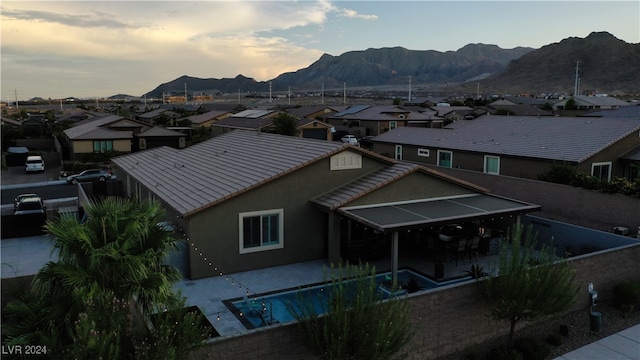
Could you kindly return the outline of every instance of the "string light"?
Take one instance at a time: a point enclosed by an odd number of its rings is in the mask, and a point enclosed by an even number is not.
[[[189,238],[182,228],[178,229],[187,243],[190,243],[193,248],[199,255],[206,262],[209,267],[213,267],[213,271],[215,271],[220,277],[225,276],[223,271],[219,271],[219,267],[214,264],[214,259],[207,257],[203,250],[204,249],[199,248],[198,245]],[[226,275],[226,281],[231,281],[231,285],[235,286],[237,283],[238,289],[246,289],[246,296],[250,296],[253,292],[247,287],[243,287],[241,283],[229,275]],[[221,320],[220,316],[220,312],[217,312],[216,318],[219,322]],[[238,314],[241,317],[245,316],[244,315],[241,309]]]

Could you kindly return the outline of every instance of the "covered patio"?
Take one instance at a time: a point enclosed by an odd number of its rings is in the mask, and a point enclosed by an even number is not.
[[[399,267],[411,267],[436,279],[445,279],[464,275],[471,262],[480,263],[480,257],[496,255],[499,249],[500,240],[508,229],[519,223],[521,215],[539,210],[541,206],[489,194],[476,193],[444,197],[336,208],[336,213],[340,219],[340,257],[351,262],[364,261],[375,264],[381,269],[385,269],[385,258],[393,279],[393,287],[397,286],[397,273]]]

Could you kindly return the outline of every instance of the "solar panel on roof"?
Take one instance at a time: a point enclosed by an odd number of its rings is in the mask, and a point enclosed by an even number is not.
[[[366,109],[370,107],[369,105],[356,105],[349,108],[333,116],[337,117],[352,114],[359,112]]]

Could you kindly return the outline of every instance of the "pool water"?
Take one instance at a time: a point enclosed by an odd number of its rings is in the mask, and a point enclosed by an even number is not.
[[[247,297],[240,299],[235,299],[224,302],[228,307],[248,329],[288,322],[296,320],[287,307],[292,303],[295,308],[300,296],[311,299],[316,313],[322,314],[326,306],[326,300],[332,285],[324,284],[262,295]],[[439,283],[408,269],[398,270],[398,284],[404,286],[411,280],[414,285],[409,291],[422,291],[466,280],[466,278]],[[391,273],[376,274],[376,281],[383,298],[407,294],[407,290],[392,291],[384,284],[391,284]]]

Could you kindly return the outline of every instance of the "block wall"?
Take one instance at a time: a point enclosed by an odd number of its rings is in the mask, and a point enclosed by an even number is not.
[[[471,282],[464,285],[450,287],[427,293],[411,295],[408,299],[411,304],[411,314],[415,332],[409,344],[406,345],[407,359],[419,360],[432,359],[463,349],[472,344],[481,342],[508,333],[509,323],[493,321],[488,315],[475,282]],[[297,331],[297,324],[290,324],[256,330],[246,335],[213,340],[209,343],[192,351],[189,359],[262,360],[295,360],[318,359],[302,343]],[[611,301],[613,286],[619,281],[640,280],[640,269],[638,263],[640,256],[640,243],[616,249],[604,251],[570,259],[571,263],[576,271],[576,282],[580,287],[577,301],[569,311],[587,310],[589,305],[588,301],[587,284],[592,282],[599,293],[600,301]],[[518,324],[519,329],[527,324]]]

